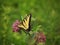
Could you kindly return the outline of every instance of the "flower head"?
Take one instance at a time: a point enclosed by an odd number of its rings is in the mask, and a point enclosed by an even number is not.
[[[17,20],[13,23],[12,28],[13,28],[13,32],[18,32],[20,28],[17,26],[21,23],[19,22],[21,21]]]
[[[38,43],[41,42],[45,42],[46,41],[46,37],[43,32],[38,32],[35,37],[37,43],[38,41]]]

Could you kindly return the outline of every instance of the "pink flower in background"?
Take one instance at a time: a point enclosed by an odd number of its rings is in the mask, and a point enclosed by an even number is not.
[[[43,32],[38,32],[35,37],[37,43],[38,41],[38,43],[41,42],[46,42],[46,37]]]
[[[17,20],[13,23],[12,28],[13,28],[13,32],[18,32],[20,28],[17,26],[21,23],[19,22],[21,21]]]

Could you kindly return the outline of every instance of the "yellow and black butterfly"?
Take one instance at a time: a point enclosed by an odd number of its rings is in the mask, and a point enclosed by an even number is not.
[[[18,26],[19,28],[24,29],[24,30],[29,32],[31,29],[31,23],[30,25],[31,19],[31,14],[30,14],[26,16],[23,20]]]

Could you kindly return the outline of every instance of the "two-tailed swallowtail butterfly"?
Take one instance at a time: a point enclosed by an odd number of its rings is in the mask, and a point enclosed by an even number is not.
[[[31,29],[31,23],[30,25],[31,19],[31,14],[30,14],[26,16],[20,24],[19,26],[18,24],[18,27],[25,30],[26,31],[30,31]]]

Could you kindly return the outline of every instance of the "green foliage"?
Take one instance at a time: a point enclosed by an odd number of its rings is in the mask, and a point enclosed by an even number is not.
[[[60,45],[60,0],[0,0],[0,45],[27,45],[28,42],[27,41],[29,38],[28,34],[27,36],[22,30],[22,34],[21,34],[17,32],[18,33],[12,32],[12,25],[13,23],[16,19],[21,20],[24,18],[25,14],[31,13],[32,14],[32,18],[31,23],[33,33],[34,32],[36,32],[39,28],[39,26],[43,27],[39,29],[41,30],[46,34],[47,41],[46,39],[46,45]]]

